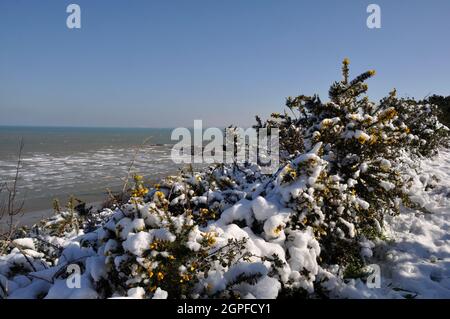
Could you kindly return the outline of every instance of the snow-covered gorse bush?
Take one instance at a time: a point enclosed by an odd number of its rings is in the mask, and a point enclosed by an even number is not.
[[[438,111],[437,116],[438,114],[439,121],[448,127],[450,126],[450,96],[443,96],[434,94],[428,97],[424,100],[420,101],[421,104],[430,104],[435,105],[438,107]]]
[[[409,196],[412,177],[409,172],[414,163],[410,158],[433,154],[445,140],[448,129],[441,125],[433,114],[434,107],[396,98],[395,91],[378,103],[371,102],[365,94],[368,88],[365,81],[374,75],[374,70],[364,73],[349,81],[349,61],[343,60],[343,79],[330,87],[330,102],[322,103],[318,96],[288,97],[284,114],[274,114],[265,122],[258,118],[256,127],[275,127],[280,129],[281,165],[276,174],[264,175],[255,163],[212,166],[200,172],[186,170],[151,187],[145,186],[141,177],[135,176],[129,202],[88,214],[79,214],[70,206],[67,212],[60,210],[56,216],[18,234],[0,260],[0,293],[2,297],[93,298],[125,297],[162,298],[227,298],[326,297],[344,278],[366,276],[364,265],[370,262],[375,244],[383,238],[384,216],[398,214],[401,206],[415,205]],[[76,263],[81,271],[81,288],[68,289],[67,284],[67,267]]]
[[[286,104],[288,110],[283,114],[274,113],[270,119],[264,123],[258,122],[260,127],[276,127],[280,129],[280,136],[300,136],[294,140],[288,139],[281,141],[282,148],[285,152],[285,167],[277,179],[278,183],[277,188],[285,205],[295,210],[290,222],[290,227],[302,229],[312,227],[321,244],[322,250],[321,258],[324,262],[343,264],[356,261],[363,264],[357,242],[363,237],[370,238],[379,237],[382,231],[383,215],[398,213],[400,205],[409,205],[408,190],[408,176],[402,173],[404,163],[402,159],[406,152],[418,155],[432,155],[448,136],[448,129],[440,123],[435,115],[436,109],[431,105],[421,105],[416,102],[398,99],[395,90],[377,104],[370,101],[365,94],[369,86],[364,82],[374,75],[376,71],[369,71],[360,75],[353,80],[349,80],[349,61],[345,59],[342,67],[343,79],[333,84],[329,91],[330,102],[322,103],[318,96],[309,96],[288,97]]]
[[[443,124],[439,122],[439,118],[442,113],[438,106],[428,103],[419,102],[409,99],[395,99],[392,103],[396,103],[399,114],[400,120],[406,124],[410,131],[416,138],[410,150],[413,154],[425,156],[435,155],[440,145],[448,147],[449,129]]]

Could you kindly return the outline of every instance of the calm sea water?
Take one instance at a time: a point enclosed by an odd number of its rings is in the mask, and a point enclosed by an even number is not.
[[[25,211],[31,211],[42,210],[51,208],[52,200],[57,197],[63,201],[70,195],[74,195],[81,199],[89,202],[102,200],[105,196],[107,187],[113,190],[119,190],[123,184],[123,179],[126,175],[131,162],[135,159],[133,172],[138,172],[151,180],[157,180],[162,177],[177,171],[177,168],[170,158],[171,144],[176,143],[170,140],[171,129],[103,128],[0,127],[0,182],[9,182],[14,178],[19,142],[23,137],[24,145],[22,156],[22,166],[20,171],[19,188],[20,197],[25,199]]]

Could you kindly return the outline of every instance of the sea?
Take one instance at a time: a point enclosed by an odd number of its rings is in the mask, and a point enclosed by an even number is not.
[[[143,175],[148,182],[155,182],[168,175],[175,174],[181,168],[171,160],[171,148],[176,141],[170,140],[172,129],[146,128],[93,128],[71,127],[12,127],[0,126],[0,184],[12,183],[15,178],[20,141],[24,141],[18,182],[18,201],[24,201],[23,212],[25,223],[31,223],[30,218],[36,220],[49,214],[54,199],[58,199],[63,207],[69,197],[73,196],[87,203],[96,203],[105,200],[109,189],[113,192],[121,190],[128,172]]]

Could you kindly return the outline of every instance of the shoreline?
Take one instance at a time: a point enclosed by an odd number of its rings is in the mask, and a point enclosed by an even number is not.
[[[53,207],[53,201],[57,198],[63,211],[69,199],[72,196],[78,199],[83,203],[85,203],[87,208],[91,206],[95,209],[101,209],[103,205],[108,199],[108,194],[106,189],[110,189],[113,193],[120,192],[123,186],[121,185],[116,185],[114,186],[107,187],[102,191],[90,191],[89,193],[77,192],[70,194],[69,193],[63,194],[58,194],[54,196],[50,196],[35,198],[25,199],[24,206],[22,212],[14,217],[14,221],[18,227],[26,226],[31,227],[43,220],[50,217],[55,213]],[[170,174],[163,174],[156,178],[147,178],[147,184],[150,185],[159,182],[165,178],[176,173],[175,171]],[[8,219],[5,215],[4,217],[0,219],[0,233],[4,232],[8,227],[7,223]]]
[[[66,206],[70,197],[72,196],[78,199],[88,207],[93,206],[94,209],[101,209],[103,204],[107,203],[108,197],[108,188],[113,194],[122,192],[123,184],[106,185],[102,187],[92,188],[92,185],[87,185],[80,184],[78,191],[68,192],[61,192],[57,194],[51,194],[41,197],[24,199],[24,206],[20,214],[14,216],[14,222],[19,227],[25,226],[30,227],[45,219],[50,217],[54,214],[53,201],[57,199],[63,211]],[[178,174],[181,167],[175,167],[162,173],[158,173],[151,175],[144,175],[145,185],[152,185],[160,182],[167,177]],[[0,234],[8,229],[8,218],[4,216],[0,220]],[[132,179],[130,176],[129,184],[132,185]],[[202,169],[201,164],[200,166],[195,169]]]
[[[41,208],[31,209],[23,212],[15,216],[14,217],[14,221],[19,228],[24,226],[31,227],[43,220],[49,218],[56,213],[50,204],[48,208]],[[85,201],[87,207],[91,206],[95,209],[100,209],[105,201],[106,200],[99,200],[95,201]],[[7,222],[7,218],[0,221],[0,233],[5,231],[8,227]]]

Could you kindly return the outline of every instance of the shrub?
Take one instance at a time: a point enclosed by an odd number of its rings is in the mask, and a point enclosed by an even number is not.
[[[4,296],[64,297],[226,298],[254,297],[258,298],[327,296],[326,284],[332,270],[341,279],[367,276],[366,264],[370,260],[375,241],[382,238],[384,217],[397,214],[402,206],[413,206],[408,194],[413,179],[407,168],[416,168],[410,157],[429,156],[447,141],[447,130],[434,115],[435,106],[397,98],[395,90],[378,103],[371,102],[365,94],[368,88],[366,81],[376,73],[369,71],[349,80],[349,62],[346,58],[342,66],[342,80],[334,83],[329,90],[329,101],[324,103],[316,96],[287,97],[287,111],[282,114],[275,113],[265,123],[258,117],[255,127],[279,128],[282,156],[280,169],[274,175],[263,175],[258,165],[252,163],[211,166],[197,173],[190,168],[151,187],[147,187],[140,176],[134,176],[134,184],[129,191],[129,202],[96,212],[82,213],[76,210],[72,200],[65,212],[55,205],[58,215],[25,233],[28,238],[11,244],[6,256],[0,256],[0,294]],[[84,288],[75,292],[63,289],[68,266],[74,263],[81,267]],[[50,282],[42,283],[39,276],[49,273],[49,268],[53,268]],[[15,282],[19,273],[27,278],[19,283]],[[3,287],[12,287],[8,292]]]
[[[439,108],[438,109],[437,115],[439,119],[439,121],[448,127],[450,127],[450,96],[446,96],[446,97],[438,95],[433,95],[420,102],[422,104],[428,104],[435,105]]]
[[[294,213],[288,227],[295,229],[313,228],[322,248],[321,260],[326,263],[343,265],[356,258],[362,262],[357,243],[367,237],[377,237],[381,234],[384,216],[388,214],[397,214],[401,204],[411,206],[407,193],[409,178],[404,174],[403,167],[406,163],[403,159],[406,151],[421,155],[430,155],[447,140],[447,130],[434,115],[434,107],[415,102],[397,99],[395,90],[377,104],[372,102],[364,95],[368,88],[365,81],[374,75],[376,71],[368,71],[349,81],[349,61],[345,59],[342,67],[343,79],[333,84],[329,91],[330,102],[322,103],[318,96],[300,96],[287,98],[286,105],[291,114],[273,114],[271,119],[263,123],[259,119],[257,127],[276,127],[281,130],[280,136],[299,136],[299,138],[282,140],[282,147],[285,152],[285,167],[277,178],[276,190],[281,196],[284,205],[293,209]]]

